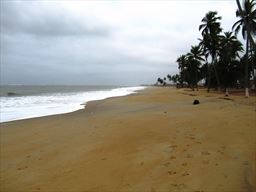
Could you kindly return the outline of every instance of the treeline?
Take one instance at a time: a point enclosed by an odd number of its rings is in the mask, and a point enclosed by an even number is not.
[[[199,43],[190,47],[190,52],[180,55],[177,59],[179,74],[173,75],[174,76],[168,75],[167,78],[181,87],[188,86],[193,90],[198,89],[198,83],[201,82],[206,87],[208,92],[213,88],[218,90],[225,89],[228,95],[228,88],[245,88],[245,95],[249,97],[249,88],[255,88],[255,73],[256,67],[255,62],[255,53],[256,51],[254,39],[256,34],[256,17],[255,0],[244,0],[242,6],[240,5],[239,0],[237,0],[238,8],[235,15],[240,19],[232,25],[232,31],[224,32],[220,25],[221,18],[216,11],[209,11],[202,20],[199,26],[199,30],[202,36],[198,39]],[[240,31],[245,41],[245,49],[243,48],[243,44],[237,39],[237,35]],[[158,77],[158,83],[166,84],[166,78],[162,79]]]

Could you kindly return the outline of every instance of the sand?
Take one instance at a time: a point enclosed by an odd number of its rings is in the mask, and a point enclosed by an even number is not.
[[[90,192],[103,191],[157,192],[194,191],[201,192],[234,191],[256,191],[256,97],[251,97],[247,99],[241,96],[230,96],[228,100],[224,98],[223,94],[207,93],[204,89],[197,92],[172,88],[150,88],[129,96],[113,98],[88,103],[85,110],[80,110],[72,113],[10,122],[1,124],[0,190],[5,192],[26,191],[42,191],[46,192],[55,191],[86,191]],[[193,99],[199,99],[200,105],[192,105]]]

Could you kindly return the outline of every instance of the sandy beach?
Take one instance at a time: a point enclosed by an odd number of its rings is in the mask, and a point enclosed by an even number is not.
[[[256,190],[256,96],[247,99],[242,96],[231,96],[226,100],[222,94],[208,93],[204,90],[194,92],[180,89],[158,87],[160,88],[149,88],[132,95],[91,102],[87,104],[85,109],[66,114],[2,123],[0,129],[1,138],[0,171],[0,188],[2,192],[31,191],[39,191],[48,192],[52,191],[115,192],[121,191],[128,192],[173,192],[177,191],[210,192],[244,192],[252,192]],[[193,99],[199,99],[200,105],[192,105]]]

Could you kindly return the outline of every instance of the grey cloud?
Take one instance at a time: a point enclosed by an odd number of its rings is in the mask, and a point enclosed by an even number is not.
[[[20,1],[2,0],[1,5],[1,57],[0,84],[97,84],[136,85],[146,83],[154,83],[157,78],[178,72],[176,61],[178,56],[190,50],[190,46],[195,44],[200,34],[198,26],[204,14],[213,3],[204,3],[200,9],[196,10],[198,4],[191,8],[187,6],[188,13],[192,19],[177,17],[178,9],[174,15],[169,15],[170,10],[152,6],[152,11],[145,13],[144,1],[142,8],[137,10],[137,14],[133,12],[137,5],[134,1],[134,7],[126,6],[128,2],[116,2],[116,6],[86,1],[74,1],[83,4],[82,11],[79,15],[76,9],[68,11],[60,5],[58,1]],[[226,25],[231,26],[233,21],[228,20]],[[155,15],[151,13],[156,10]],[[170,3],[166,1],[160,3]],[[195,10],[199,13],[194,14]]]
[[[83,40],[70,38],[60,39],[32,39],[27,36],[20,38],[6,38],[2,43],[5,45],[2,53],[1,78],[1,84],[28,84],[64,84],[88,84],[119,84],[134,85],[149,81],[153,76],[149,74],[156,74],[164,69],[164,65],[146,62],[141,58],[137,58],[125,55],[119,50],[110,49],[107,42],[103,43],[101,40],[101,45],[93,39],[85,39]],[[129,79],[132,74],[133,78]]]
[[[96,36],[103,37],[109,35],[109,28],[101,26],[96,26],[92,25],[92,21],[87,21],[87,18],[77,18],[62,10],[41,8],[35,7],[33,11],[33,6],[26,7],[21,4],[16,4],[11,1],[4,1],[1,8],[1,25],[3,33],[20,34],[24,34],[37,36],[42,37],[51,37],[74,36]]]

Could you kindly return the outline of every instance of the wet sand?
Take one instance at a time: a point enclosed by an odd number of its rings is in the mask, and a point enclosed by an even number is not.
[[[94,192],[99,191],[160,192],[191,191],[197,192],[238,191],[256,191],[256,96],[247,99],[242,96],[231,96],[226,100],[222,94],[208,93],[204,90],[198,91],[178,90],[174,88],[149,88],[129,96],[113,98],[88,103],[85,110],[80,110],[72,113],[4,123],[0,124],[1,143],[0,160],[0,190],[6,192],[27,191],[73,191]],[[193,99],[199,99],[200,105],[192,105]]]

